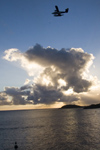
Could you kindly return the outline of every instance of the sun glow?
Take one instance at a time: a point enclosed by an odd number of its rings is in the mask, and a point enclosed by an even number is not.
[[[66,86],[66,82],[62,79],[60,79],[58,80],[59,86],[59,87],[64,86]]]
[[[36,76],[40,74],[43,70],[44,68],[40,65],[34,62],[29,62],[28,59],[27,61],[25,57],[23,57],[21,64],[24,69],[28,72],[29,76]]]
[[[49,86],[51,86],[49,85],[53,86],[53,84],[49,76],[43,75],[42,79],[42,83],[41,81],[42,85]]]
[[[68,89],[67,91],[63,91],[63,94],[68,95],[75,93],[74,92],[72,88]]]

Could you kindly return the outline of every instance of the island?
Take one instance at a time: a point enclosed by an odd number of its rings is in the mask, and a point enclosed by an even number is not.
[[[100,104],[92,104],[88,106],[83,107],[85,108],[83,109],[93,109],[100,108]]]
[[[69,109],[78,108],[89,109],[93,109],[100,108],[100,104],[92,104],[88,106],[82,106],[70,104],[71,105],[65,105],[60,108],[61,109]]]
[[[60,108],[63,109],[68,109],[71,108],[69,109],[74,108],[83,108],[83,106],[75,105],[70,105],[72,104],[68,105],[65,105]]]

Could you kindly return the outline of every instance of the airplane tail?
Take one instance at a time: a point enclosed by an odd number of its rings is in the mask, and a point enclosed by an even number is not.
[[[66,10],[65,8],[65,12],[68,13],[69,9],[68,7]]]

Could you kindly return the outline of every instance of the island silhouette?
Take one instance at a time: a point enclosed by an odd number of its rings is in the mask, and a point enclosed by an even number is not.
[[[78,108],[89,109],[93,109],[100,108],[100,104],[93,104],[86,106],[82,106],[70,104],[71,105],[65,105],[60,108],[61,109],[67,109]]]

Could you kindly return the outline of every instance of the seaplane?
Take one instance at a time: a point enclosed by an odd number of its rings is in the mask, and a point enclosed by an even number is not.
[[[64,13],[68,13],[69,9],[70,8],[65,9],[65,11],[59,11],[59,9],[57,5],[55,6],[56,10],[52,13],[55,17],[63,16]]]

